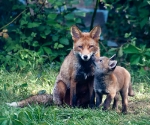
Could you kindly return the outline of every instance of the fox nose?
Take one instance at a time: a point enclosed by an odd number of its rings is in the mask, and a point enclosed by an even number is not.
[[[89,56],[85,55],[82,57],[86,60],[88,57]]]

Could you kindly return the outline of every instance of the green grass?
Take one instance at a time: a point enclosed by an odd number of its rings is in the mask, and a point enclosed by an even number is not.
[[[35,70],[31,70],[27,72],[9,72],[3,69],[0,70],[0,124],[3,125],[150,125],[150,87],[149,78],[139,76],[138,74],[134,75],[134,89],[136,96],[134,97],[129,97],[129,104],[128,109],[129,113],[126,115],[121,114],[120,111],[114,111],[110,109],[107,111],[102,111],[100,107],[100,109],[93,109],[71,108],[66,106],[65,108],[61,107],[53,106],[45,107],[41,105],[33,105],[23,108],[16,108],[5,105],[6,102],[18,101],[27,97],[32,94],[36,94],[40,90],[46,90],[47,93],[52,93],[53,86],[58,72],[53,69],[49,68],[45,68],[41,71]],[[119,109],[121,109],[121,100],[120,102]]]

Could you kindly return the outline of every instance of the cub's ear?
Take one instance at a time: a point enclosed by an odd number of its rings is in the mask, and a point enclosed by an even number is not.
[[[109,59],[111,60],[115,60],[116,56],[116,54],[115,54]]]
[[[90,31],[90,35],[93,39],[98,40],[100,39],[101,30],[100,26],[96,26]]]
[[[83,33],[79,30],[77,26],[72,26],[71,28],[71,32],[72,38],[74,41],[79,40],[77,39],[81,38],[82,34]]]
[[[109,70],[113,71],[116,67],[117,63],[117,61],[115,60],[111,61],[110,59],[109,64]]]

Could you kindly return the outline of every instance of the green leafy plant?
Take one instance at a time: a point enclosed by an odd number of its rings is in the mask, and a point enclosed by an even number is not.
[[[150,5],[149,1],[145,0],[139,1],[134,1],[128,0],[124,1],[116,0],[104,0],[104,7],[109,10],[108,21],[106,25],[107,26],[107,30],[106,39],[115,41],[119,46],[118,48],[108,48],[107,50],[107,54],[116,53],[120,59],[121,63],[128,62],[126,63],[132,66],[137,66],[140,68],[149,67],[150,63],[150,56],[149,52],[150,52],[149,48],[150,46],[149,41],[150,37],[149,32],[150,34],[150,13],[148,9]]]
[[[104,3],[105,3],[105,7],[110,11],[108,19],[107,28],[108,26],[108,37],[109,35],[111,39],[116,39],[118,43],[119,42],[123,42],[124,38],[125,38],[125,34],[131,32],[130,35],[137,38],[137,42],[142,43],[140,42],[147,43],[148,43],[149,36],[147,35],[150,33],[150,29],[149,20],[150,13],[147,8],[149,8],[150,7],[150,3],[146,0],[138,1],[134,1],[126,0],[128,1],[110,0],[105,0]]]
[[[129,57],[130,59],[131,66],[132,65],[147,66],[149,66],[150,64],[150,59],[149,61],[150,57],[150,49],[148,49],[147,50],[146,45],[141,45],[139,49],[137,46],[136,46],[132,44],[129,44],[125,46],[124,49],[124,53],[129,54],[127,55],[131,57]]]
[[[75,8],[71,7],[71,5],[74,1],[75,0],[69,1],[53,0],[49,0],[50,5],[48,7],[44,7],[46,3],[36,3],[25,5],[20,3],[20,4],[13,5],[12,12],[15,13],[19,11],[20,11],[20,14],[15,14],[16,18],[12,21],[10,25],[6,25],[1,28],[1,30],[5,28],[7,28],[7,34],[10,36],[6,38],[2,37],[1,36],[1,40],[4,44],[2,50],[3,48],[2,54],[0,54],[1,58],[1,59],[0,63],[7,67],[10,67],[14,69],[18,68],[19,69],[23,69],[28,66],[31,65],[32,67],[36,67],[41,64],[45,62],[62,61],[68,52],[72,47],[71,36],[69,32],[71,26],[75,24],[82,24],[81,19],[76,16],[81,14],[78,12],[74,12]],[[11,0],[8,0],[9,4],[11,3]],[[2,31],[2,35],[4,34]],[[30,9],[25,9],[28,8]]]

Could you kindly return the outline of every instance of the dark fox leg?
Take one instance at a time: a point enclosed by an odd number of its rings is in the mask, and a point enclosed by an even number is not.
[[[65,97],[67,89],[67,87],[65,83],[61,81],[60,81],[58,82],[56,83],[58,84],[55,84],[53,92],[53,98],[54,104],[58,105],[62,105],[65,101]]]
[[[91,108],[95,107],[95,92],[93,90],[93,94],[90,96],[90,100],[89,107]],[[90,94],[89,93],[89,95],[90,95]]]
[[[107,95],[107,97],[104,102],[103,110],[107,110],[110,106],[110,104],[112,100],[111,96],[109,95]]]
[[[107,110],[110,106],[110,104],[112,100],[115,96],[117,94],[108,94],[104,102],[104,105],[103,110]]]
[[[122,99],[122,113],[127,113],[128,99],[128,91],[129,90],[125,89],[120,92]]]
[[[76,88],[77,92],[77,106],[80,107],[87,108],[89,106],[90,100],[89,95],[89,91],[88,84],[84,83],[78,83]]]
[[[89,107],[91,108],[95,106],[95,93],[93,87],[93,82],[94,81],[88,83],[89,90],[89,94],[90,96],[89,99],[90,97],[90,102]]]
[[[119,97],[119,93],[117,93],[114,99],[114,100],[113,104],[112,109],[114,109],[118,110],[118,105]]]
[[[71,80],[70,91],[70,106],[74,106],[73,107],[77,106],[77,102],[76,91],[76,87],[77,83],[73,80]]]
[[[72,103],[73,108],[74,107],[77,106],[77,98],[76,94],[73,94]]]
[[[67,89],[65,97],[65,103],[66,105],[70,105],[70,89]]]
[[[96,101],[96,107],[99,107],[102,102],[102,97],[104,96],[100,93],[95,93]]]

